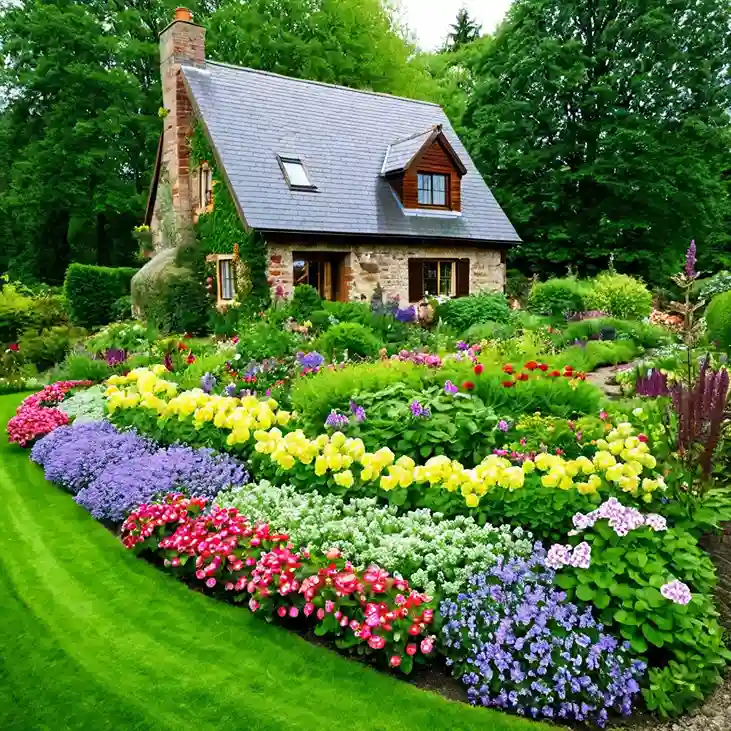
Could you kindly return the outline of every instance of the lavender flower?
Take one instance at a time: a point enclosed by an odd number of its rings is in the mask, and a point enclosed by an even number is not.
[[[116,348],[111,348],[107,350],[105,358],[107,365],[111,366],[111,367],[122,364],[126,359],[127,355],[125,350]]]
[[[501,432],[506,432],[510,429],[510,425],[506,420],[502,419],[498,422],[497,427]]]
[[[345,415],[341,414],[333,408],[325,421],[325,427],[337,430],[344,428],[349,424],[349,418]]]
[[[606,519],[609,525],[618,536],[625,536],[631,531],[646,526],[650,527],[653,531],[662,531],[667,530],[667,522],[662,516],[655,514],[644,515],[636,509],[622,505],[616,498],[610,498],[598,508],[586,514],[576,513],[573,517],[573,523],[576,529],[583,530],[589,527],[593,527],[598,520]]]
[[[410,403],[409,407],[413,416],[416,418],[422,418],[427,419],[431,417],[431,413],[428,407],[424,407],[419,400],[415,399]]]
[[[555,570],[568,566],[585,569],[590,568],[591,562],[591,545],[585,541],[573,548],[567,545],[554,544],[548,551],[545,562],[548,567]]]
[[[210,372],[206,372],[200,379],[200,388],[207,394],[211,394],[217,382],[217,380]]]
[[[444,385],[444,390],[445,394],[449,395],[453,395],[458,393],[459,389],[456,385],[451,382],[451,380],[447,380]]]
[[[463,341],[458,341],[456,344],[456,349],[459,351],[464,351],[468,350],[470,346],[467,342]]]
[[[677,604],[686,605],[692,600],[692,594],[688,586],[679,580],[675,580],[662,586],[660,590],[664,597]]]
[[[321,368],[325,361],[325,357],[315,350],[307,353],[301,351],[296,354],[296,358],[300,368],[310,370],[316,372]]]
[[[238,387],[236,383],[229,383],[224,389],[224,394],[229,397],[235,397],[238,392]]]
[[[363,407],[359,406],[355,401],[351,400],[349,405],[356,422],[361,423],[366,420],[366,413]]]
[[[685,267],[685,275],[690,279],[695,279],[699,276],[696,270],[696,245],[694,240],[692,240],[686,254]]]
[[[404,323],[410,323],[414,322],[417,318],[416,309],[413,305],[405,308],[397,308],[394,313],[394,318],[398,321]]]
[[[594,619],[590,608],[581,610],[553,585],[554,573],[545,567],[546,553],[538,543],[529,559],[500,560],[490,571],[472,577],[469,590],[441,603],[442,639],[448,664],[467,687],[470,703],[502,708],[533,717],[594,721],[600,726],[605,726],[610,709],[629,716],[634,698],[640,691],[639,681],[646,669],[645,663],[630,656],[628,646],[605,632],[603,626]]]

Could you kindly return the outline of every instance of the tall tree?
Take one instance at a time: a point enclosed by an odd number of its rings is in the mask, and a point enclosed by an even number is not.
[[[474,70],[479,80],[462,119],[473,156],[525,241],[518,253],[518,260],[529,269],[562,271],[570,263],[589,273],[606,266],[611,252],[618,266],[658,280],[673,269],[691,237],[706,251],[723,252],[729,239],[722,226],[729,210],[724,171],[731,169],[729,125],[730,10],[727,0],[516,0],[497,37],[486,47]]]
[[[455,23],[451,24],[444,50],[447,51],[455,51],[464,46],[476,40],[480,37],[481,29],[481,25],[469,15],[467,9],[463,7],[458,12],[456,18]]]

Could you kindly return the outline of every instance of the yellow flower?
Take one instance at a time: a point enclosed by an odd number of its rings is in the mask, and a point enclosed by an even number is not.
[[[474,508],[479,505],[480,499],[476,494],[472,493],[465,497],[465,504],[470,508]]]
[[[344,487],[349,488],[354,484],[354,478],[352,472],[349,470],[345,470],[334,475],[334,479],[336,483],[340,486]]]
[[[522,469],[525,474],[529,474],[535,471],[536,466],[534,462],[530,460],[526,460],[522,465]]]
[[[317,476],[321,476],[325,475],[328,470],[327,459],[321,455],[315,458],[315,473]]]

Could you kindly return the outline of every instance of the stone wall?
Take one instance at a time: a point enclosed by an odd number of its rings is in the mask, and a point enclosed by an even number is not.
[[[348,246],[329,244],[307,245],[294,243],[269,245],[269,265],[268,274],[273,291],[280,285],[289,295],[293,288],[293,252],[328,252],[344,254],[344,278],[346,299],[352,300],[369,299],[379,283],[385,296],[398,295],[402,302],[408,301],[408,259],[413,258],[470,259],[470,293],[485,290],[504,291],[506,271],[499,250],[470,247],[419,247],[400,244],[360,244]]]

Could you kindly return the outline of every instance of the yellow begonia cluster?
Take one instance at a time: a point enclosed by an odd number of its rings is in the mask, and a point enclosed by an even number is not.
[[[643,471],[655,469],[656,462],[647,445],[637,437],[631,424],[622,422],[597,443],[597,452],[591,459],[585,456],[570,460],[556,454],[542,453],[518,467],[502,456],[490,455],[474,468],[468,468],[445,456],[434,456],[419,466],[408,456],[397,457],[387,446],[375,452],[367,452],[362,439],[346,437],[341,431],[309,439],[300,429],[285,434],[277,427],[287,425],[292,415],[288,412],[279,410],[275,400],[260,401],[252,396],[239,398],[207,394],[197,388],[178,394],[176,384],[163,380],[164,366],[156,366],[151,370],[138,368],[125,377],[111,377],[106,393],[110,412],[120,408],[147,408],[156,411],[160,417],[192,418],[197,428],[211,421],[215,427],[231,431],[226,442],[231,446],[255,440],[255,450],[270,457],[277,466],[286,471],[293,469],[297,464],[314,465],[314,473],[321,478],[330,472],[336,485],[348,488],[355,484],[354,465],[360,466],[359,480],[363,483],[378,482],[381,489],[388,491],[420,484],[461,493],[468,507],[477,507],[482,497],[493,488],[516,490],[524,487],[526,476],[536,473],[544,487],[578,491],[583,494],[595,494],[605,481],[649,502],[654,491],[666,487],[661,477],[643,477]]]

